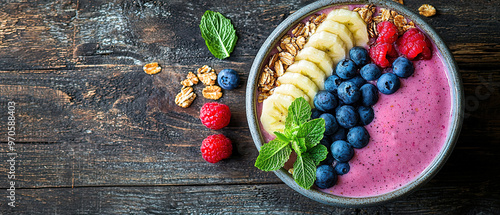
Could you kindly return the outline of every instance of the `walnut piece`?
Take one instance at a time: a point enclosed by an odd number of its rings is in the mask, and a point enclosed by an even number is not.
[[[161,71],[161,67],[159,66],[157,62],[152,62],[154,63],[150,63],[143,66],[143,68],[144,72],[151,75],[159,73]]]
[[[190,106],[196,97],[196,95],[193,91],[193,88],[191,87],[184,87],[180,90],[182,91],[176,95],[175,102],[177,105],[183,108],[186,108]]]
[[[436,9],[432,5],[426,4],[424,4],[418,9],[420,14],[424,16],[428,17],[432,16],[436,14]]]
[[[216,74],[214,69],[213,69],[207,65],[205,65],[197,70],[198,74],[197,75],[199,79],[204,85],[209,86],[214,85],[217,79],[217,74]]]
[[[203,96],[208,99],[217,100],[222,97],[222,89],[218,86],[214,85],[212,86],[206,86],[202,91]]]
[[[197,77],[194,73],[190,72],[189,72],[185,80],[181,81],[181,84],[184,86],[189,87],[194,85],[198,83],[199,81]]]

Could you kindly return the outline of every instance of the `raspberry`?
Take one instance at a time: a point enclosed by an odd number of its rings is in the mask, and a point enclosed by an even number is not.
[[[410,60],[417,59],[415,60],[426,59],[430,59],[432,55],[431,46],[430,40],[421,32],[417,28],[412,28],[403,34],[403,36],[397,40],[396,44],[399,52],[403,54]]]
[[[377,65],[382,68],[385,68],[390,66],[391,64],[389,60],[388,61],[387,56],[392,57],[397,57],[397,53],[392,44],[386,43],[381,43],[377,44],[373,47],[371,47],[370,52],[370,56],[375,63]]]
[[[392,23],[388,21],[383,21],[385,22],[382,22],[377,25],[378,37],[376,41],[376,43],[393,43],[397,40],[398,36],[398,30],[396,26]]]
[[[228,106],[224,104],[221,104],[214,102],[210,103],[207,103],[203,105],[200,111],[200,118],[203,124],[207,127],[211,129],[216,130],[223,128],[229,124],[230,120],[231,114],[230,110]]]
[[[226,137],[222,134],[215,134],[217,135],[213,135],[209,136],[203,140],[202,145],[200,149],[202,154],[202,157],[208,162],[212,163],[216,163],[223,159],[230,157],[233,149],[231,140]]]

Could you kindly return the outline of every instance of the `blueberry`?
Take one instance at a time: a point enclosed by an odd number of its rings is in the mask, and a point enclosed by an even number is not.
[[[360,76],[359,75],[355,76],[355,77],[348,80],[346,80],[352,82],[359,88],[361,88],[366,82],[367,81]]]
[[[334,141],[331,145],[330,148],[333,158],[339,162],[346,162],[350,160],[354,155],[354,151],[350,144],[349,143],[343,140],[336,140],[338,141]]]
[[[345,106],[340,107],[336,113],[336,118],[339,125],[345,128],[351,128],[355,126],[358,120],[358,114],[352,106],[348,105],[343,105]]]
[[[340,163],[340,162],[336,164],[334,168],[336,173],[339,175],[343,175],[348,173],[350,170],[350,166],[347,162],[343,163]]]
[[[326,79],[324,83],[324,86],[325,90],[335,95],[337,95],[337,90],[338,86],[342,83],[342,79],[336,75],[332,75]]]
[[[328,152],[326,159],[321,162],[320,161],[320,165],[326,164],[331,166],[332,165],[333,165],[334,160],[335,160],[332,155],[331,152]]]
[[[337,64],[336,71],[336,75],[343,79],[348,79],[353,78],[356,74],[357,68],[355,64],[352,60],[346,59],[344,59]]]
[[[359,120],[361,125],[367,125],[371,123],[373,121],[374,117],[374,112],[372,108],[371,107],[361,106],[359,107],[358,108]]]
[[[339,127],[337,122],[335,118],[332,114],[328,113],[324,113],[319,117],[322,118],[325,120],[325,130],[324,134],[329,135],[333,134],[337,131],[338,127]]]
[[[361,47],[353,47],[349,52],[349,56],[352,61],[358,66],[360,67],[370,62],[370,58],[368,52],[365,48]]]
[[[324,135],[320,142],[320,144],[321,144],[328,148],[331,145],[332,141],[330,136],[326,135]]]
[[[341,127],[339,127],[337,131],[337,133],[336,131],[333,135],[329,136],[331,137],[331,141],[342,140],[347,140],[347,130],[345,128]]]
[[[217,80],[220,87],[227,90],[230,90],[234,89],[238,87],[240,83],[239,75],[238,74],[235,70],[231,69],[225,69],[221,71],[220,71],[217,77]]]
[[[398,58],[393,62],[393,71],[395,75],[402,78],[406,78],[410,76],[414,73],[414,66],[412,62],[406,58],[402,56]]]
[[[311,119],[315,119],[320,117],[320,115],[324,112],[322,112],[315,108],[312,109]]]
[[[338,92],[338,98],[344,102],[346,104],[352,104],[354,103],[360,98],[361,94],[358,87],[352,82],[348,81],[341,83],[337,90]]]
[[[381,70],[379,69],[377,65],[373,64],[368,64],[364,66],[363,66],[360,71],[360,74],[365,80],[370,81],[375,80],[379,78],[381,74]]]
[[[345,104],[342,100],[338,99],[338,105],[336,109],[335,108],[334,113],[337,113],[341,106],[345,105]]]
[[[382,75],[381,75],[379,79],[377,81],[377,87],[381,93],[389,95],[395,92],[399,89],[400,85],[400,81],[398,77],[392,73],[386,73]]]
[[[361,96],[361,104],[364,106],[371,106],[377,103],[377,102],[379,98],[378,91],[376,87],[374,85],[367,83],[360,88]]]
[[[337,175],[335,172],[334,168],[330,165],[320,165],[316,170],[316,179],[315,184],[318,188],[323,189],[331,188],[332,187],[336,184],[337,180]]]
[[[368,144],[370,136],[369,135],[368,131],[362,126],[357,126],[350,129],[347,135],[347,140],[352,147],[358,149],[360,149],[364,147]]]
[[[314,98],[314,104],[317,110],[324,112],[327,112],[336,108],[337,106],[337,100],[335,96],[327,91],[319,91]]]

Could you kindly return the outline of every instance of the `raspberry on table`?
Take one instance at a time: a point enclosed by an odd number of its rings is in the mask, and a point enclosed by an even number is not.
[[[381,22],[377,25],[378,37],[376,41],[378,43],[395,43],[398,38],[398,30],[396,26],[392,23],[388,21],[383,21],[385,22]]]
[[[380,67],[383,68],[389,67],[391,64],[387,57],[388,56],[393,58],[398,56],[398,54],[395,49],[393,45],[388,43],[380,43],[373,46],[370,50],[370,58],[371,56],[373,62]]]
[[[229,124],[231,116],[231,114],[230,110],[228,106],[224,104],[221,104],[214,102],[210,103],[207,103],[203,105],[200,111],[200,118],[203,124],[207,127],[211,129],[216,130],[223,128]]]
[[[431,45],[430,41],[422,32],[415,28],[412,28],[403,34],[403,36],[398,39],[396,43],[398,48],[399,52],[405,55],[409,60],[413,60],[430,59],[432,56]]]
[[[225,159],[231,156],[233,148],[231,140],[226,137],[222,134],[215,134],[217,135],[213,135],[209,136],[203,140],[202,145],[200,149],[202,154],[202,156],[207,162],[212,163],[216,163],[223,159]]]

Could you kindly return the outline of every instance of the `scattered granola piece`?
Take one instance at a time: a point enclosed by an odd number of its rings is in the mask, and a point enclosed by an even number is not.
[[[182,91],[176,95],[175,102],[177,105],[183,108],[186,108],[190,106],[196,97],[196,95],[193,91],[193,88],[191,87],[184,87],[180,90]]]
[[[424,4],[418,9],[420,14],[424,16],[428,17],[432,16],[436,14],[436,9],[432,5],[426,4]]]
[[[403,0],[394,0],[392,1],[397,2],[403,5],[404,4]]]
[[[194,73],[190,72],[189,72],[185,80],[181,81],[181,84],[184,86],[189,87],[194,85],[198,83],[199,81],[197,77]]]
[[[209,86],[214,85],[217,79],[217,74],[216,74],[214,69],[213,69],[207,65],[204,65],[204,66],[198,69],[198,73],[197,75],[199,79],[204,85]]]
[[[145,73],[152,75],[155,74],[159,73],[161,71],[161,67],[159,66],[157,62],[152,62],[154,63],[151,63],[144,65],[143,69]]]
[[[218,86],[214,85],[212,86],[206,86],[202,91],[203,96],[208,99],[217,100],[222,97],[222,89]]]

